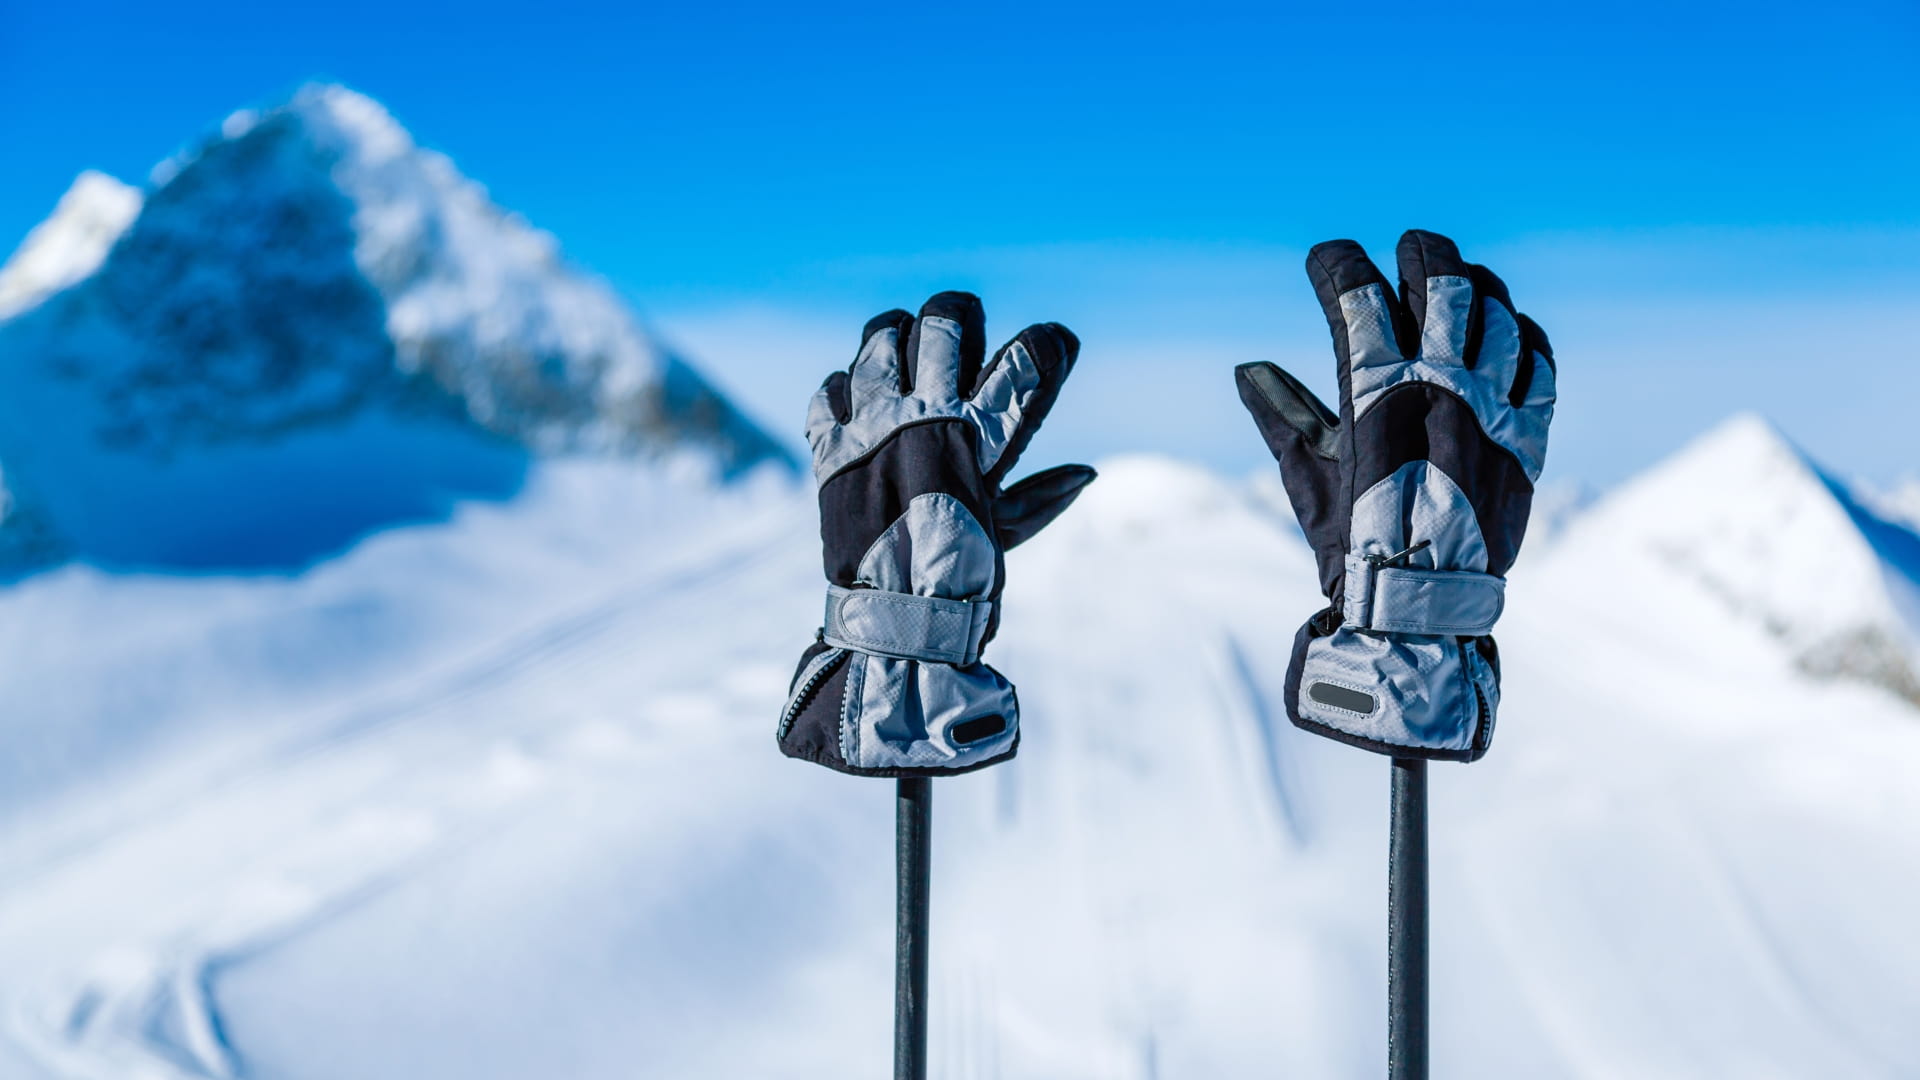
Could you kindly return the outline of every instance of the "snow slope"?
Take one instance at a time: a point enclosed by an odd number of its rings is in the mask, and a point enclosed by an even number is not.
[[[1882,515],[1903,524],[1912,529],[1920,530],[1920,477],[1908,477],[1887,490],[1881,491],[1873,502]]]
[[[810,501],[778,482],[729,488],[605,464],[538,464],[522,499],[466,507],[445,525],[391,531],[297,578],[137,578],[67,567],[0,591],[0,699],[50,703],[109,732],[144,715],[181,731],[0,811],[0,1077],[814,1077],[882,1074],[890,1019],[891,789],[779,758],[770,727],[821,595]],[[1898,1077],[1919,1074],[1920,951],[1909,900],[1920,885],[1920,795],[1904,764],[1920,751],[1920,711],[1881,684],[1809,669],[1805,649],[1860,624],[1896,630],[1899,538],[1860,527],[1840,492],[1762,426],[1739,420],[1601,503],[1517,572],[1501,636],[1508,675],[1501,733],[1485,763],[1434,770],[1435,1075],[1486,1077]],[[1020,684],[1028,733],[1018,761],[935,788],[934,1074],[951,1080],[1379,1075],[1383,1039],[1385,762],[1294,731],[1278,701],[1292,629],[1318,605],[1310,557],[1263,494],[1168,460],[1116,459],[1070,515],[1009,558],[1008,620],[990,658]],[[20,752],[18,711],[0,729],[0,759]]]
[[[1882,514],[1815,463],[1765,420],[1747,414],[1725,422],[1600,506],[1581,523],[1568,559],[1594,568],[1589,579],[1599,588],[1607,588],[1607,568],[1622,559],[1654,560],[1694,587],[1687,591],[1717,597],[1729,618],[1763,630],[1786,646],[1795,664],[1812,674],[1853,678],[1884,687],[1920,706],[1920,543],[1911,527]],[[1647,614],[1662,618],[1664,605],[1656,602]]]
[[[17,251],[0,268],[0,319],[6,319],[89,276],[96,270],[114,244],[139,213],[143,200],[139,190],[91,169],[80,174],[47,220],[30,232]]]
[[[29,567],[70,555],[104,565],[178,568],[301,567],[386,524],[443,517],[457,498],[508,496],[519,488],[531,456],[561,453],[694,458],[729,476],[788,455],[678,357],[652,339],[608,286],[564,264],[552,238],[496,207],[443,156],[423,149],[374,101],[339,87],[312,85],[272,109],[235,113],[211,136],[161,167],[145,197],[87,173],[0,275],[0,451],[9,511],[0,521],[0,549]]]

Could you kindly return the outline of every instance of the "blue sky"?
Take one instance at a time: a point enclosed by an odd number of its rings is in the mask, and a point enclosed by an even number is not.
[[[1271,357],[1331,394],[1331,356],[1298,260],[1313,241],[1351,235],[1386,257],[1404,227],[1438,228],[1507,277],[1520,304],[1549,328],[1563,358],[1563,403],[1549,473],[1606,485],[1728,412],[1759,408],[1840,469],[1888,480],[1920,469],[1912,413],[1920,372],[1920,7],[1907,3],[1680,5],[1367,4],[1300,7],[957,5],[942,8],[571,4],[45,4],[0,0],[0,247],[12,247],[84,166],[133,180],[236,107],[270,101],[312,77],[342,81],[382,100],[424,143],[446,151],[501,202],[557,235],[572,258],[606,277],[772,425],[791,431],[823,371],[845,361],[864,316],[950,285],[982,291],[998,338],[1037,318],[1062,318],[1088,342],[1084,365],[1036,455],[1096,456],[1128,449],[1168,450],[1239,472],[1264,460],[1230,388],[1233,361]]]

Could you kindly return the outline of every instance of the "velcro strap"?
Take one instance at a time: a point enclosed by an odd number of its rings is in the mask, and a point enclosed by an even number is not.
[[[962,665],[977,661],[993,605],[991,601],[954,600],[872,589],[850,589],[828,584],[823,638],[826,644],[881,656]]]
[[[1480,636],[1491,632],[1503,609],[1505,579],[1496,576],[1469,572],[1379,566],[1362,556],[1347,555],[1343,614],[1346,625],[1381,632],[1448,636]]]

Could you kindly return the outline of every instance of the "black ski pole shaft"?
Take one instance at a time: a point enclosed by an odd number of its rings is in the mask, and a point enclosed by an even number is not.
[[[894,1068],[894,1080],[925,1080],[927,1073],[927,1003],[929,902],[931,871],[931,780],[924,778],[907,778],[898,780],[896,840],[897,874],[897,914]]]
[[[1388,1042],[1389,1080],[1428,1080],[1428,906],[1427,773],[1425,760],[1396,758],[1392,763],[1392,801],[1389,876],[1389,1037]]]

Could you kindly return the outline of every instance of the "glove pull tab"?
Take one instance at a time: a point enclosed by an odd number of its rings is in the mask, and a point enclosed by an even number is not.
[[[1430,546],[1433,541],[1429,539],[1420,541],[1398,553],[1389,556],[1371,555],[1365,557],[1376,569],[1399,565],[1416,553]]]

